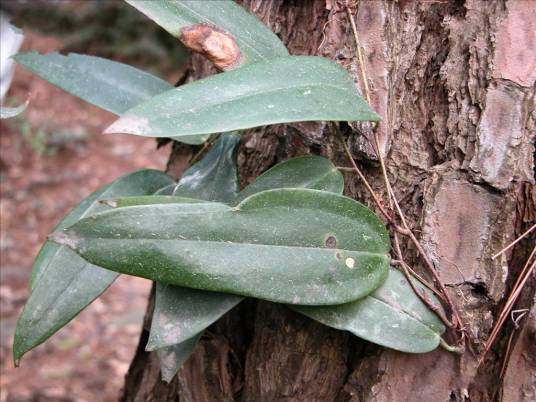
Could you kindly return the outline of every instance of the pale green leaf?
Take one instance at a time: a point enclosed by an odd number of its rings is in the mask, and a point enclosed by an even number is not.
[[[29,52],[14,56],[15,60],[21,65],[43,79],[71,94],[78,97],[87,102],[117,115],[121,115],[138,104],[156,95],[174,88],[171,84],[155,76],[125,64],[98,57],[71,53],[66,56],[56,53],[52,53],[43,55],[36,52]],[[191,144],[202,144],[206,137],[182,137],[179,141]]]
[[[25,353],[43,342],[66,324],[105,290],[116,279],[117,273],[93,265],[81,258],[69,248],[47,241],[41,250],[33,266],[32,279],[32,291],[17,324],[13,349],[13,354],[16,364]],[[138,194],[150,194],[168,183],[172,182],[171,178],[163,173],[155,170],[143,170],[125,176],[98,190],[76,208],[58,225],[57,229],[62,229],[91,214],[107,209],[108,207],[98,202],[98,198],[126,196]]]
[[[423,353],[435,349],[439,344],[441,335],[445,329],[441,322],[416,295],[404,275],[397,270],[391,269],[386,280],[380,287],[363,299],[341,305],[313,307],[305,306],[292,306],[291,308],[325,325],[350,332],[359,337],[374,343],[404,352]],[[439,302],[431,293],[427,291],[428,299],[440,306]]]
[[[143,205],[110,210],[81,220],[64,231],[55,234],[52,239],[73,249],[92,263],[115,271],[148,278],[160,282],[187,287],[255,297],[278,302],[311,305],[325,305],[345,303],[363,297],[378,287],[384,280],[388,266],[389,237],[381,221],[366,207],[352,199],[324,191],[300,189],[280,189],[262,192],[249,197],[234,208],[217,203]]]
[[[379,118],[359,95],[351,76],[340,66],[331,60],[319,57],[299,56],[281,57],[268,62],[259,62],[190,83],[156,96],[134,107],[107,129],[107,133],[125,133],[153,137],[162,137],[217,133],[250,128],[271,124],[315,120],[348,121],[362,120],[379,121]]]

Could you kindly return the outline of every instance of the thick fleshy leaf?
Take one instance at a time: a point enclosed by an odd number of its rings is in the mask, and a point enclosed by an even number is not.
[[[156,96],[134,107],[107,129],[107,133],[125,133],[153,137],[163,137],[226,132],[271,124],[314,120],[347,121],[363,120],[378,121],[379,118],[359,95],[351,76],[338,64],[326,58],[305,56],[290,56],[249,65],[187,84]]]
[[[56,53],[52,53],[43,55],[36,52],[31,52],[15,55],[15,60],[21,65],[43,79],[71,94],[80,98],[94,105],[117,115],[121,115],[138,104],[156,95],[174,88],[171,84],[155,76],[125,64],[98,57],[71,53],[66,56]],[[179,139],[180,141],[192,144],[202,144],[206,137],[193,136]]]
[[[195,333],[200,332],[216,321],[240,302],[243,297],[215,292],[210,292],[161,284],[157,284],[155,307],[147,350],[153,350],[184,342]],[[306,156],[287,160],[267,171],[240,193],[233,203],[237,203],[238,198],[243,199],[256,192],[271,189],[288,187],[293,188],[312,188],[326,190],[341,194],[343,190],[343,178],[330,161],[324,158],[315,156]],[[198,195],[196,191],[204,186],[214,187],[215,181],[219,180],[233,188],[238,181],[235,161],[229,162],[229,158],[219,158],[218,162],[221,166],[215,166],[211,163],[200,162],[193,166],[181,181],[181,185],[176,189],[176,194]],[[124,205],[151,203],[163,203],[183,200],[179,197],[174,198],[146,197],[142,199],[126,201]],[[210,196],[205,198],[211,201],[229,201],[228,190],[210,192]],[[160,192],[171,194],[172,187]],[[209,153],[205,158],[214,159]],[[226,173],[222,178],[220,171]],[[123,200],[118,200],[120,207]],[[197,180],[202,180],[202,186]]]
[[[81,220],[67,229],[52,236],[53,240],[70,247],[92,263],[112,270],[180,286],[255,297],[278,302],[311,305],[327,305],[344,303],[366,296],[384,281],[388,266],[389,236],[382,223],[368,208],[349,198],[324,191],[300,189],[278,189],[255,194],[233,208],[219,203],[145,205],[114,209]]]
[[[0,107],[0,119],[7,119],[15,117],[20,114],[27,108],[29,101],[27,101],[21,105],[17,107]]]
[[[202,331],[241,301],[242,297],[222,293],[191,289],[163,284],[157,284],[155,306],[148,343],[147,350],[154,350],[162,348],[180,348],[180,355],[184,357],[189,344],[192,352],[196,344],[188,341],[193,335]],[[160,196],[148,197],[153,199],[153,203],[182,200],[184,195],[210,201],[228,202],[235,198],[239,190],[238,175],[236,161],[238,146],[240,137],[235,134],[221,135],[214,145],[204,158],[186,171],[177,185],[172,188],[162,189],[158,193],[176,194],[163,201]],[[162,375],[170,371],[162,366]]]
[[[159,349],[166,346],[181,343],[191,338],[209,326],[243,299],[239,296],[186,288],[157,283],[155,307],[149,340],[146,347],[148,351]]]
[[[366,297],[357,301],[341,305],[316,307],[302,306],[292,306],[293,309],[325,325],[350,332],[359,337],[374,343],[404,352],[423,353],[435,349],[439,344],[440,336],[446,329],[434,313],[430,311],[414,292],[403,274],[397,270],[391,269],[385,282],[377,289]],[[427,292],[430,300],[440,305],[431,293]]]
[[[237,170],[237,154],[240,137],[238,134],[226,134],[219,137],[213,146],[203,159],[185,171],[182,177],[173,192],[173,194],[178,196],[195,198],[210,201],[229,202],[235,199],[239,190],[239,186]]]
[[[157,285],[155,307],[149,341],[147,347],[149,351],[184,341],[196,333],[201,331],[213,323],[243,299],[233,295],[214,292],[209,292],[166,285]],[[289,159],[277,165],[260,176],[240,193],[238,198],[242,199],[256,192],[278,188],[309,188],[326,190],[341,194],[343,190],[343,177],[329,160],[316,156],[305,156]],[[194,177],[202,178],[203,182],[206,186],[211,186],[211,182],[218,179],[218,173],[219,169],[212,168],[211,164],[205,164],[201,161],[190,169],[191,175],[177,190],[178,195],[184,191],[191,195],[196,195],[193,189],[202,187],[197,184],[188,189],[189,185],[195,183]],[[192,200],[169,196],[148,196],[146,197],[132,197],[116,200],[116,207],[126,206],[176,202],[192,202]],[[227,172],[226,178],[219,177],[222,182],[234,183],[238,180],[236,170],[225,166],[227,159],[219,159],[221,165],[221,170]],[[212,201],[221,201],[218,192],[211,192]],[[174,187],[170,186],[165,190],[160,191],[170,194]],[[214,306],[210,311],[206,306]],[[165,327],[159,324],[165,321]],[[165,316],[160,319],[160,312]],[[165,287],[165,292],[159,293]],[[219,302],[214,301],[219,296]],[[208,172],[204,167],[209,166]],[[224,197],[227,192],[223,191]]]
[[[175,344],[157,350],[157,354],[160,362],[161,374],[163,380],[169,383],[173,378],[181,367],[192,353],[202,334],[198,334],[179,344]]]
[[[168,0],[164,1],[142,0],[125,0],[130,4],[146,15],[174,36],[180,38],[182,29],[199,24],[215,27],[231,35],[235,40],[243,55],[242,65],[271,59],[288,55],[288,51],[279,38],[258,19],[231,0],[207,1]]]
[[[17,364],[23,354],[43,342],[67,323],[104,291],[116,279],[117,273],[90,264],[68,248],[47,241],[41,250],[34,264],[32,275],[33,279],[32,291],[17,324],[13,349],[14,360]],[[71,212],[60,224],[57,229],[62,229],[91,214],[107,209],[108,207],[98,202],[98,198],[107,198],[152,193],[166,184],[172,182],[171,178],[163,173],[155,170],[142,170],[123,177],[97,191]]]
[[[238,202],[256,193],[267,190],[279,188],[305,188],[321,190],[342,194],[344,187],[344,180],[342,175],[333,164],[332,162],[325,158],[317,156],[302,156],[289,159],[283,162],[278,164],[261,175],[256,180],[241,191],[235,201]]]

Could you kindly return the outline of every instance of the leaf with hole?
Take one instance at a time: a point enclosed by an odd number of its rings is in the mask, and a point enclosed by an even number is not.
[[[388,266],[389,237],[381,221],[368,208],[350,198],[323,191],[304,189],[280,189],[266,191],[253,195],[234,207],[216,203],[143,205],[110,210],[81,220],[67,229],[52,236],[53,240],[70,247],[93,264],[116,271],[175,285],[254,297],[277,302],[311,305],[325,305],[345,303],[363,297],[379,286],[384,280]]]
[[[200,24],[210,27],[214,27],[230,35],[236,42],[243,56],[242,64],[254,63],[288,55],[288,51],[280,39],[257,18],[231,0],[207,1],[168,0],[164,1],[142,0],[125,0],[130,4],[146,15],[174,36],[180,39],[184,29]]]
[[[117,115],[121,115],[138,104],[154,96],[174,88],[171,84],[155,76],[128,65],[98,57],[71,53],[66,56],[56,53],[52,53],[43,55],[36,52],[29,52],[14,56],[15,60],[21,65],[43,79],[72,95],[76,96],[87,102]],[[202,144],[206,137],[182,137],[179,141],[191,144]]]
[[[105,290],[117,278],[117,273],[93,265],[81,258],[69,248],[47,241],[41,250],[34,264],[32,274],[32,291],[17,324],[13,349],[14,357],[16,364],[24,354],[47,339],[66,324]],[[56,230],[60,230],[91,214],[107,209],[108,207],[98,202],[99,198],[126,196],[140,194],[150,194],[168,183],[172,182],[171,178],[163,173],[155,170],[142,170],[120,178],[92,194],[77,207],[57,226]]]
[[[153,137],[163,137],[217,133],[250,128],[272,124],[315,120],[346,121],[364,120],[369,121],[380,121],[378,116],[359,95],[351,76],[340,66],[331,60],[319,57],[299,56],[281,57],[268,62],[260,62],[202,79],[165,92],[146,101],[131,109],[107,129],[106,133],[125,133]]]
[[[241,301],[243,297],[215,292],[208,292],[157,283],[155,307],[150,334],[146,349],[153,350],[186,341],[194,334],[200,332],[216,321]],[[259,177],[236,197],[233,203],[258,191],[287,187],[320,189],[342,194],[344,184],[342,175],[329,160],[316,156],[304,156],[287,160],[270,169]],[[233,188],[237,182],[236,161],[220,156],[216,165],[200,162],[189,168],[175,194],[197,195],[196,189],[215,186],[217,180]],[[183,197],[161,197],[150,196],[117,200],[118,206],[153,203],[182,202]],[[208,200],[216,201],[228,200],[227,191],[215,191],[209,193]],[[220,171],[226,172],[223,178]],[[212,155],[206,155],[211,159]]]
[[[363,299],[341,305],[315,307],[303,306],[292,306],[293,309],[325,325],[342,330],[348,331],[359,337],[374,343],[404,352],[417,353],[423,353],[435,349],[439,344],[441,334],[446,330],[438,318],[419,298],[414,292],[404,275],[399,270],[391,269],[386,280],[380,287]],[[428,299],[440,307],[440,304],[430,292],[426,291]],[[418,288],[422,288],[421,284],[416,283]]]

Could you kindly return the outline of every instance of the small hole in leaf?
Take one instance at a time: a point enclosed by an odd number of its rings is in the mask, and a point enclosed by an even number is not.
[[[325,243],[326,248],[335,248],[337,244],[337,241],[335,237],[330,235],[326,238]]]

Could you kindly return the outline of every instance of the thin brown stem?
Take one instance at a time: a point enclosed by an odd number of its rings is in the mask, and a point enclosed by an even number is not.
[[[536,247],[534,247],[513,288],[511,293],[508,298],[490,335],[486,343],[479,361],[479,365],[483,364],[484,359],[494,342],[504,323],[521,292],[536,266],[536,260],[530,266],[530,263],[536,253]]]
[[[388,222],[392,222],[392,219],[385,209],[378,196],[372,188],[366,178],[357,165],[354,160],[344,138],[337,125],[334,123],[335,131],[354,170],[358,175],[364,184],[373,199],[375,204],[384,216]]]
[[[525,232],[518,237],[508,245],[496,254],[492,256],[493,261],[496,257],[497,257],[505,252],[516,244],[530,233],[536,228],[536,223]]]

